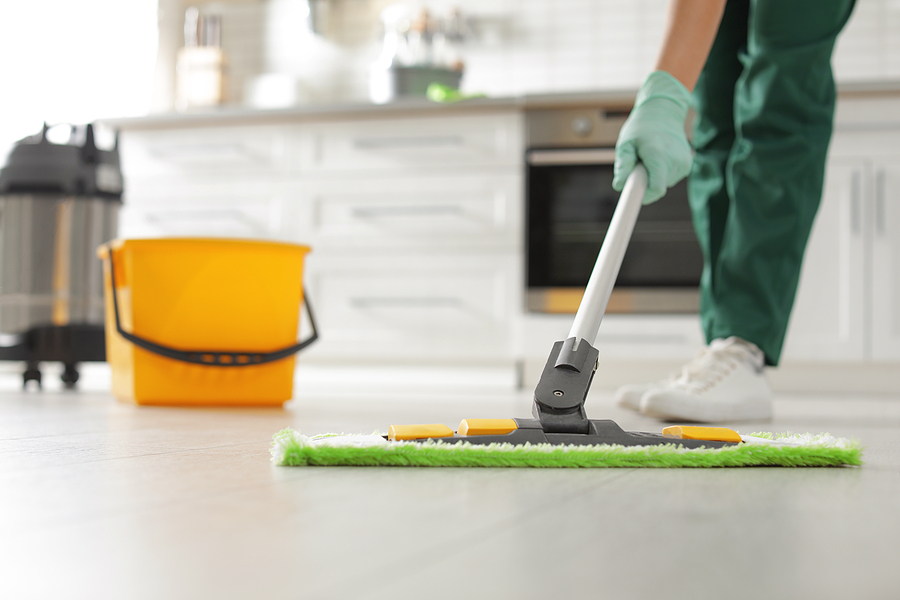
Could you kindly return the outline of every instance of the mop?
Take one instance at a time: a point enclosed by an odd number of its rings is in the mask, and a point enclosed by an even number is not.
[[[455,430],[443,424],[391,425],[387,434],[356,435],[336,434],[306,436],[287,428],[274,435],[271,451],[273,464],[287,466],[566,467],[732,467],[765,466],[821,467],[861,464],[862,449],[859,442],[829,435],[756,433],[745,435],[725,427],[670,426],[657,433],[625,431],[611,420],[588,419],[584,405],[598,363],[599,351],[593,346],[642,203],[647,181],[646,171],[640,164],[628,178],[614,213],[568,337],[554,344],[535,390],[531,418],[495,419],[464,419]]]

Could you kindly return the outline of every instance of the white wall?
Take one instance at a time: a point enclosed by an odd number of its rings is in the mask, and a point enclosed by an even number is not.
[[[157,0],[78,0],[41,0],[26,2],[0,2],[0,85],[3,91],[0,101],[0,164],[4,163],[6,147],[22,137],[39,132],[43,122],[86,123],[97,119],[139,114],[149,111],[153,68],[157,46],[156,16]]]
[[[663,24],[666,0],[435,0],[408,4],[426,5],[438,14],[455,5],[476,21],[480,35],[465,46],[467,69],[463,84],[466,91],[500,95],[635,87],[653,64]],[[231,59],[231,99],[240,103],[247,81],[261,72],[281,72],[296,75],[312,101],[350,101],[367,99],[367,70],[380,51],[379,11],[397,0],[330,0],[330,18],[325,36],[315,36],[304,28],[302,0],[269,0],[231,3],[219,2],[204,5],[205,9],[223,15],[223,44]],[[900,80],[900,0],[860,0],[850,23],[840,39],[834,63],[839,82]]]

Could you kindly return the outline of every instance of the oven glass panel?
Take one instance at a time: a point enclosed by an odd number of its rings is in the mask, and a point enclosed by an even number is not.
[[[605,165],[570,165],[530,166],[528,181],[529,215],[528,224],[528,285],[532,288],[585,286],[592,270],[619,196],[612,188],[613,167]],[[620,287],[697,287],[702,267],[702,257],[693,228],[687,197],[686,182],[682,181],[670,190],[661,201],[642,207],[616,283]]]

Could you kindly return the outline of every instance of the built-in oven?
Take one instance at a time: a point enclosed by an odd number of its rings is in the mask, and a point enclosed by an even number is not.
[[[532,110],[527,113],[528,146],[527,155],[527,233],[527,303],[529,311],[549,313],[574,313],[577,309],[619,197],[612,187],[615,140],[627,114],[627,108],[611,110],[586,108]],[[642,209],[627,250],[607,309],[607,313],[693,313],[697,311],[702,258],[693,228],[685,181],[669,190],[663,199]]]

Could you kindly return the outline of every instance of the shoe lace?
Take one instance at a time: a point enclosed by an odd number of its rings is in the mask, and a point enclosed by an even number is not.
[[[688,363],[684,366],[678,377],[674,380],[673,385],[692,391],[705,391],[720,382],[742,363],[746,363],[753,357],[748,350],[735,344],[714,342],[709,346],[703,349]]]

